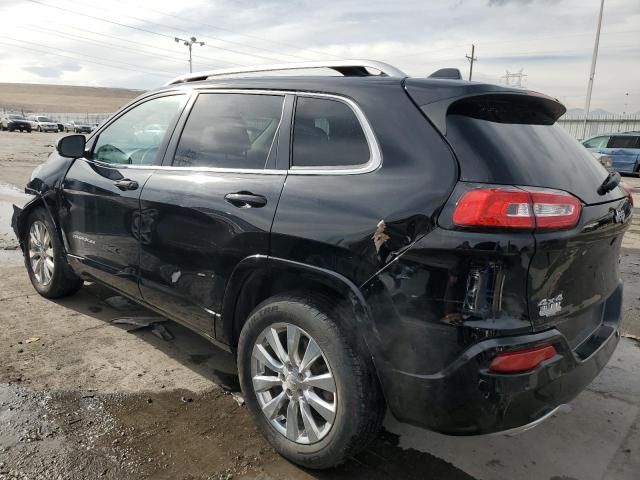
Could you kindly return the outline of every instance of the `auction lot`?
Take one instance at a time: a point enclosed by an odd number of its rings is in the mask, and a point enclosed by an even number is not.
[[[37,295],[29,282],[16,241],[10,229],[11,204],[23,204],[29,197],[21,192],[33,168],[44,161],[60,134],[0,132],[0,479],[145,479],[269,479],[396,478],[448,480],[457,479],[547,479],[551,480],[638,479],[640,474],[640,215],[625,237],[621,266],[625,282],[625,300],[621,342],[613,359],[592,385],[563,410],[537,428],[516,436],[448,437],[403,425],[388,417],[383,432],[373,446],[338,469],[323,472],[305,471],[278,457],[258,433],[237,392],[233,358],[171,321],[162,324],[174,338],[168,341],[148,329],[110,323],[117,317],[141,317],[153,315],[96,285],[87,285],[74,297],[52,302]],[[625,181],[631,185],[640,203],[640,179],[626,177]]]

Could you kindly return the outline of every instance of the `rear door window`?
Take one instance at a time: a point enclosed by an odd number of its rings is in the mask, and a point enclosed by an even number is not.
[[[242,169],[265,169],[271,153],[275,151],[275,146],[283,109],[284,95],[243,94],[237,93],[202,93],[198,98],[187,120],[176,150],[173,165],[183,167],[200,167]]]
[[[293,137],[292,167],[346,167],[366,164],[370,158],[369,147],[362,127],[353,110],[346,104],[341,101],[323,98],[307,97],[298,97],[296,104]]]
[[[612,136],[608,144],[608,148],[639,148],[638,141],[639,137],[634,136],[630,135],[624,136]]]

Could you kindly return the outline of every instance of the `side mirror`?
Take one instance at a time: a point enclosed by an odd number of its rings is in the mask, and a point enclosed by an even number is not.
[[[86,139],[84,135],[70,135],[59,139],[56,145],[56,150],[62,157],[73,158],[81,157],[85,154]]]

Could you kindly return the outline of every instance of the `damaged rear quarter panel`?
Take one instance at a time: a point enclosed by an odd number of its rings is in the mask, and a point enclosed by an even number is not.
[[[421,375],[435,374],[445,368],[465,350],[478,341],[495,336],[529,333],[531,329],[527,301],[528,268],[536,247],[532,233],[499,234],[466,232],[462,242],[460,232],[437,228],[420,239],[386,268],[375,275],[362,289],[373,316],[374,331],[372,341],[385,370],[390,369]]]

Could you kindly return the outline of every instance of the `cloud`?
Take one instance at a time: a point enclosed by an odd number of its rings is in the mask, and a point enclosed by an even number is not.
[[[53,65],[44,65],[40,64],[25,66],[22,69],[43,78],[52,79],[60,78],[65,72],[79,72],[82,70],[82,66],[77,63],[69,62],[66,62]]]

